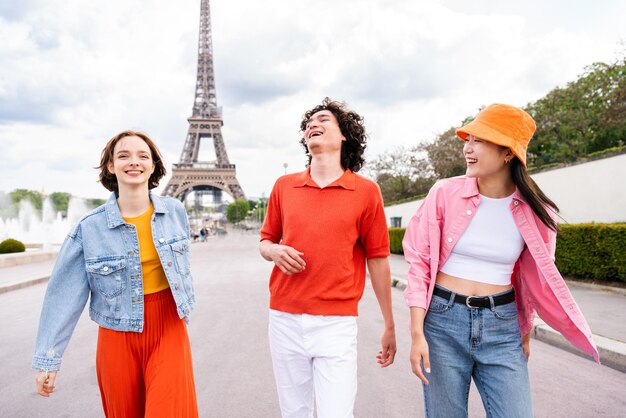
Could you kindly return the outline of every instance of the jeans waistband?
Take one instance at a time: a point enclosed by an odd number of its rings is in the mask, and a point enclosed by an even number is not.
[[[433,294],[448,299],[454,294],[454,302],[465,305],[469,308],[491,308],[493,299],[493,306],[498,306],[510,303],[515,301],[515,292],[513,288],[506,292],[494,295],[484,296],[468,296],[454,293],[440,286],[435,286]]]

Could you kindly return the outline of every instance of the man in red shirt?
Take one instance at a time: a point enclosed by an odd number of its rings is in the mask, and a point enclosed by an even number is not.
[[[396,351],[395,331],[391,301],[388,234],[381,193],[376,183],[356,174],[364,162],[363,155],[366,145],[366,136],[362,117],[339,103],[326,98],[322,104],[306,112],[301,123],[302,144],[309,158],[309,165],[304,172],[282,176],[278,179],[270,196],[265,222],[261,230],[260,254],[267,260],[275,263],[270,280],[270,295],[269,339],[282,417],[308,417],[313,415],[314,401],[318,417],[352,417],[357,387],[357,354],[356,350],[358,303],[364,291],[366,263],[371,277],[372,285],[380,306],[385,325],[377,360],[381,367],[392,365]]]

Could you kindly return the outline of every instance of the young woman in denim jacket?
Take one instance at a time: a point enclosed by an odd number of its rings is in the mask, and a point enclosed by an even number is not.
[[[149,137],[140,132],[124,131],[111,139],[103,150],[100,167],[100,182],[113,193],[107,202],[82,218],[69,234],[60,251],[48,285],[41,315],[33,366],[38,372],[36,378],[37,392],[48,398],[53,392],[62,356],[87,300],[90,295],[89,315],[99,326],[96,360],[96,370],[105,415],[109,417],[167,416],[172,417],[198,417],[190,346],[185,323],[194,304],[194,294],[189,265],[189,224],[184,206],[177,200],[150,193],[166,172],[159,150]]]
[[[466,175],[442,180],[435,184],[407,227],[403,245],[405,256],[410,266],[405,297],[411,312],[412,345],[410,358],[413,371],[424,383],[425,408],[427,417],[467,417],[468,395],[471,378],[475,381],[488,417],[529,417],[533,416],[527,366],[530,349],[530,332],[535,311],[551,326],[562,333],[572,344],[598,360],[598,353],[587,324],[554,263],[555,240],[557,228],[553,215],[559,209],[539,188],[526,172],[526,148],[535,130],[535,122],[525,111],[512,106],[494,103],[481,111],[475,120],[455,132],[465,143],[463,150],[467,165]]]

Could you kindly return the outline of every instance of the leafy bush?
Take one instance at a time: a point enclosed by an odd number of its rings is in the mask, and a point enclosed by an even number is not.
[[[231,203],[227,206],[226,215],[228,221],[234,224],[239,222],[245,219],[248,213],[249,209],[249,202],[246,200],[237,199],[235,202]]]
[[[0,242],[0,254],[12,253],[25,252],[25,245],[21,242],[17,240],[10,238]]]
[[[626,224],[578,224],[576,225],[560,225],[561,231],[557,240],[556,264],[562,274],[566,276],[608,281],[620,280],[626,282]]]
[[[626,282],[626,224],[592,224],[560,225],[560,232],[557,239],[556,258],[556,265],[563,276],[604,281],[616,281],[620,280]],[[389,228],[391,253],[403,255],[402,244],[405,228]]]
[[[389,228],[390,250],[392,254],[403,254],[402,242],[405,232],[405,228]]]

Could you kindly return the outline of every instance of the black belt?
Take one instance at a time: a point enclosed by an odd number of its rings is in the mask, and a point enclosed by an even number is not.
[[[491,308],[490,296],[467,296],[458,294],[455,294],[453,302],[465,305],[470,308]],[[512,289],[506,293],[496,296],[491,296],[493,300],[494,306],[498,306],[510,303],[515,300],[515,291]],[[433,294],[449,300],[452,294],[453,293],[440,287],[435,287]]]

